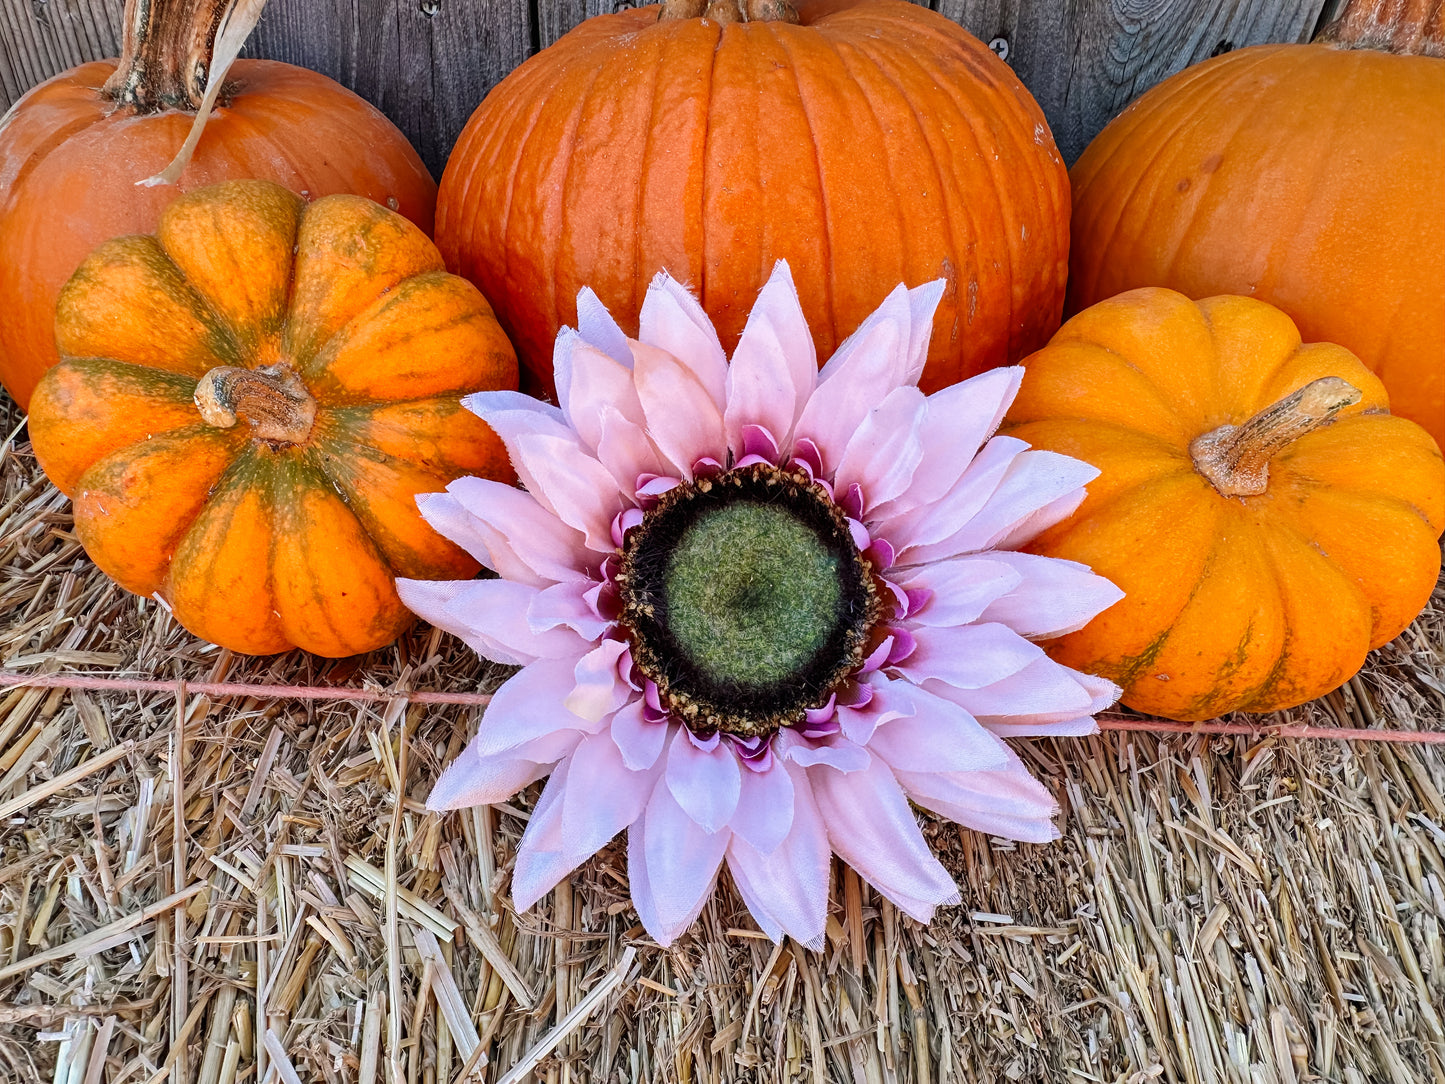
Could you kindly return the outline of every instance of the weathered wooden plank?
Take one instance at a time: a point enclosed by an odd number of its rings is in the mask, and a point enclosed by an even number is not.
[[[271,0],[244,54],[282,60],[321,72],[356,91],[386,113],[408,137],[438,178],[447,154],[468,117],[489,90],[533,50],[532,15],[527,0]]]
[[[626,0],[272,0],[245,53],[301,64],[335,78],[378,106],[403,130],[438,177],[447,153],[474,107],[509,70],[587,17],[632,4]],[[1266,41],[1302,41],[1312,34],[1326,0],[1074,0],[932,0],[939,10],[997,47],[1039,101],[1067,160],[1072,161],[1093,135],[1133,97],[1164,77],[1218,51]],[[69,66],[118,52],[121,0],[0,0],[0,111],[31,86]]]
[[[29,88],[62,71],[89,60],[118,55],[120,7],[109,0],[0,0],[0,113]]]
[[[1218,53],[1253,44],[1310,40],[1320,16],[1324,0],[1077,0],[1073,3],[1008,0],[936,0],[935,8],[986,42],[993,42],[1043,108],[1063,157],[1071,164],[1100,129],[1138,95],[1171,74]]]

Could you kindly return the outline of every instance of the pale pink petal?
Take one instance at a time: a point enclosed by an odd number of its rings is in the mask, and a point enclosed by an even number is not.
[[[529,603],[526,613],[527,626],[536,634],[561,626],[569,628],[587,640],[599,640],[612,623],[597,615],[587,598],[598,586],[585,580],[554,584],[538,592]]]
[[[890,682],[886,695],[892,702],[906,701],[912,710],[907,714],[893,719],[875,729],[867,750],[886,761],[893,769],[915,771],[979,771],[1001,766],[1008,761],[1007,751],[1001,742],[980,725],[974,717],[958,705],[904,681]]]
[[[796,729],[786,728],[779,731],[774,740],[774,751],[789,761],[804,767],[826,765],[837,771],[845,773],[863,770],[867,766],[868,756],[865,749],[840,734],[823,739],[808,739],[801,736]]]
[[[492,559],[487,565],[502,577],[543,586],[547,583],[586,579],[587,564],[595,559],[586,548],[581,534],[562,522],[526,491],[491,480],[464,475],[448,484],[447,493],[473,520],[471,526],[483,541]]]
[[[525,786],[549,773],[554,765],[570,754],[583,737],[583,732],[574,730],[557,730],[523,743],[501,755],[485,756],[478,752],[474,741],[445,769],[428,797],[428,808],[438,812],[506,801]]]
[[[880,523],[888,523],[895,516],[912,509],[931,504],[944,496],[956,483],[986,440],[993,435],[1018,391],[1024,371],[1020,366],[990,370],[928,396],[926,412],[919,431],[924,454],[906,492],[875,511]]]
[[[614,549],[610,535],[611,520],[626,500],[616,479],[573,435],[563,437],[546,433],[518,434],[510,446],[514,468],[531,493],[564,523],[582,533],[586,547],[596,552],[609,553]]]
[[[677,357],[706,391],[720,413],[725,401],[727,361],[712,323],[696,299],[687,289],[663,272],[655,276],[646,293],[639,317],[639,341]]]
[[[625,704],[614,714],[610,729],[611,738],[617,746],[627,767],[635,771],[650,768],[657,762],[672,728],[668,723],[651,721],[645,715],[643,699],[639,698]]]
[[[712,834],[705,831],[676,802],[666,785],[656,785],[644,814],[629,830],[628,873],[632,898],[644,928],[663,948],[669,945],[694,922],[710,894],[732,833],[726,829]]]
[[[813,339],[807,327],[788,265],[779,260],[752,308],[728,370],[725,424],[729,445],[738,454],[744,448],[744,427],[757,424],[769,430],[783,447],[787,447],[798,412],[811,394],[817,379],[817,362]]]
[[[964,689],[927,681],[924,686],[963,707],[992,729],[994,723],[1036,728],[1038,733],[1054,733],[1045,727],[1088,718],[1112,704],[1121,693],[1112,682],[1067,668],[1045,656],[1034,661],[1014,675],[984,687]]]
[[[518,848],[511,884],[513,904],[516,911],[525,912],[588,856],[584,854],[573,856],[565,845],[561,822],[568,782],[570,759],[557,765],[546,784],[536,806],[533,810]]]
[[[820,373],[819,382],[799,415],[794,434],[811,439],[823,452],[825,471],[835,469],[844,448],[869,411],[903,383],[907,329],[907,302],[900,289],[848,339]],[[895,310],[905,310],[901,322]]]
[[[891,770],[882,761],[872,757],[867,770],[844,774],[823,766],[809,769],[808,778],[832,848],[871,885],[920,922],[930,922],[935,905],[958,902],[960,895],[951,877],[933,855]]]
[[[456,596],[466,591],[468,584],[475,581],[427,581],[399,578],[396,582],[397,595],[406,607],[436,627],[458,637],[469,647],[483,657],[507,665],[521,665],[531,658],[516,655],[494,640],[477,634],[469,620],[451,613],[449,607]]]
[[[557,394],[565,417],[587,448],[595,452],[600,443],[602,411],[611,409],[640,425],[644,419],[635,389],[630,362],[624,365],[565,327],[559,334],[554,354]]]
[[[533,812],[520,846],[512,884],[513,899],[519,911],[527,909],[579,865],[640,816],[658,779],[655,772],[631,772],[622,765],[618,751],[605,733],[584,738],[565,762],[554,772]]]
[[[710,750],[699,748],[685,728],[680,726],[669,748],[666,771],[666,782],[679,806],[707,832],[716,832],[727,824],[737,806],[741,784],[740,769],[737,757],[728,742],[716,742]]]
[[[988,834],[1028,842],[1046,842],[1058,838],[1059,833],[1052,820],[1058,806],[1049,790],[1034,779],[1022,762],[1010,750],[1010,763],[1005,768],[982,772],[941,773],[898,773],[898,779],[914,802],[965,826]]]
[[[496,691],[484,714],[473,744],[476,754],[483,756],[507,754],[535,738],[560,730],[591,732],[598,730],[597,722],[584,719],[566,708],[564,698],[570,687],[575,660],[542,660],[525,667],[502,684]]]
[[[904,492],[922,457],[922,446],[917,429],[924,414],[926,400],[921,391],[910,384],[896,389],[864,416],[856,431],[849,438],[837,467],[834,485],[837,492],[842,493],[858,485],[865,499],[864,513]]]
[[[982,556],[918,566],[896,577],[904,591],[929,591],[932,597],[920,607],[909,611],[907,620],[910,624],[931,627],[964,625],[978,620],[991,605],[1017,587],[1023,580],[1022,573],[989,553]]]
[[[1055,722],[1014,724],[991,720],[983,723],[991,733],[1005,739],[1018,739],[1040,737],[1082,737],[1099,733],[1099,725],[1091,715]]]
[[[782,758],[774,757],[770,767],[762,771],[745,770],[741,772],[741,788],[738,802],[729,824],[736,834],[747,841],[751,848],[763,854],[770,854],[789,833],[793,821],[795,806],[795,793],[793,779]]]
[[[964,557],[959,563],[1003,563],[1019,573],[1019,583],[990,604],[980,618],[985,621],[997,621],[1028,637],[1055,637],[1083,628],[1089,621],[1125,596],[1122,590],[1081,563],[1031,554],[1005,551],[994,551],[978,557]]]
[[[539,592],[534,586],[502,580],[421,581],[398,579],[397,592],[404,604],[434,625],[458,636],[484,656],[511,665],[566,656],[576,658],[587,646],[587,641],[565,626],[535,633],[527,624],[527,608]]]
[[[573,685],[563,698],[564,707],[576,715],[591,722],[597,722],[616,711],[635,695],[619,673],[618,659],[628,650],[626,642],[619,640],[604,640],[576,662],[573,674]]]
[[[670,353],[642,344],[634,344],[636,386],[648,423],[648,433],[658,448],[673,465],[673,474],[691,480],[693,464],[702,458],[722,454],[726,446],[721,411],[709,392],[691,371]]]
[[[1081,506],[1087,495],[1082,487],[1065,494],[1018,521],[1012,529],[997,537],[991,545],[999,549],[1013,549],[1024,545],[1049,528],[1069,518]]]
[[[933,322],[937,307],[943,296],[948,282],[941,278],[909,290],[910,326],[906,358],[907,364],[905,380],[915,385],[921,376],[926,362],[933,329]]]
[[[1023,441],[1004,436],[991,439],[951,489],[939,500],[886,519],[877,519],[875,529],[895,547],[900,564],[918,564],[954,556],[957,551],[950,543],[951,537],[966,527],[971,519],[982,509],[1004,480],[1014,460],[1029,449]]]
[[[624,495],[635,495],[637,479],[643,475],[668,475],[675,469],[658,450],[643,428],[607,406],[602,412],[597,458],[609,472]]]
[[[505,442],[510,438],[503,433],[516,424],[524,424],[529,432],[531,426],[549,423],[565,430],[565,422],[560,408],[518,391],[500,390],[472,393],[461,400],[462,406],[480,417],[490,425]],[[516,416],[527,414],[537,415],[530,423],[522,423]]]
[[[1051,515],[1058,509],[1049,507],[1059,501],[1070,510],[1083,500],[1083,485],[1098,476],[1098,468],[1079,460],[1050,451],[1028,450],[1013,459],[1005,476],[983,506],[964,525],[947,539],[948,556],[991,548],[1041,511],[1048,509]],[[1041,525],[1032,529],[1030,533],[1043,529]],[[1069,514],[1065,510],[1058,518]]]
[[[450,493],[417,493],[415,500],[422,517],[438,534],[459,546],[487,568],[496,568],[489,544],[489,536],[495,533],[475,517]],[[526,569],[524,575],[531,580],[530,569]]]
[[[736,887],[760,928],[777,943],[786,934],[812,950],[822,948],[827,915],[832,853],[824,824],[805,778],[800,771],[796,786],[790,832],[776,847],[762,852],[739,834],[734,836],[727,850],[727,862]]]
[[[999,623],[952,627],[915,629],[917,649],[898,669],[916,684],[933,677],[959,688],[976,689],[1002,680],[1018,672],[1044,655],[1043,650]]]
[[[631,353],[626,336],[591,287],[583,287],[579,292],[577,300],[578,323],[577,329],[583,339],[617,361],[628,367],[632,364]]]

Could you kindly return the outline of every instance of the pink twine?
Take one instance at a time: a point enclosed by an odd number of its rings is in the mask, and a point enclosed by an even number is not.
[[[64,688],[106,691],[193,693],[217,697],[240,696],[362,702],[401,702],[461,706],[485,706],[491,701],[491,694],[436,692],[269,684],[144,680],[73,674],[27,675],[0,673],[0,687]],[[1260,736],[1274,736],[1288,738],[1445,745],[1445,731],[1402,731],[1341,727],[1236,724],[1212,722],[1180,723],[1154,719],[1100,719],[1097,724],[1102,731]]]

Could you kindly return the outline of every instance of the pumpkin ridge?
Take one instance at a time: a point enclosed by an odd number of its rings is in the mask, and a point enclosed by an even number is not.
[[[824,228],[819,233],[823,251],[822,262],[829,269],[825,280],[827,291],[826,305],[828,325],[834,342],[841,342],[846,336],[840,332],[836,306],[837,285],[835,279],[837,273],[833,256],[832,218],[829,207],[829,196],[812,113],[797,57],[788,44],[793,35],[783,30],[791,24],[765,23],[766,30],[789,61],[789,69],[794,82],[804,126],[808,134],[808,142],[814,164]]]
[[[901,61],[909,63],[943,89],[956,117],[967,130],[970,146],[977,159],[984,162],[991,181],[997,182],[998,178],[989,155],[984,152],[977,125],[969,107],[979,103],[968,101],[958,95],[952,81],[941,77],[938,68],[926,63],[934,54],[924,54],[904,53]],[[979,260],[980,255],[976,247],[972,253],[954,253],[974,262],[974,277],[966,284],[962,284],[968,296],[968,316],[966,326],[971,325],[977,304],[977,295],[985,270]],[[1015,282],[1015,262],[1012,235],[1006,242],[1007,266],[1001,271],[1008,288],[1002,293],[1009,298],[1011,309]],[[988,236],[988,231],[980,228],[972,200],[960,199],[968,224],[968,234],[975,242]],[[989,189],[994,215],[998,220],[1006,219],[1004,197],[997,183],[977,187]],[[1010,359],[1018,357],[1014,350],[1017,319],[1008,321],[1006,353]],[[1013,134],[1010,126],[1005,125],[995,135],[995,144],[1004,144]],[[966,52],[953,43],[950,53],[956,61]],[[932,141],[927,141],[932,153]]]
[[[835,40],[826,34],[819,37],[829,48],[867,106],[875,128],[881,135],[887,132],[892,124],[886,124],[878,112],[877,103],[866,79],[857,74],[858,68],[865,68],[874,73],[879,73],[879,66],[860,49],[845,40]],[[891,199],[891,220],[895,227],[901,266],[906,270],[911,262],[910,237],[906,228],[907,220],[906,210],[900,198],[900,186],[896,180],[893,156],[885,154],[881,156],[887,183],[886,195]],[[854,63],[849,62],[850,53],[854,58]],[[876,201],[872,208],[880,209]]]
[[[1108,230],[1101,230],[1098,222],[1079,223],[1090,233],[1112,239],[1121,236],[1119,225],[1124,215],[1133,205],[1141,186],[1154,178],[1155,168],[1167,152],[1177,149],[1171,140],[1159,139],[1144,168],[1139,168],[1127,193],[1116,188],[1110,191],[1108,201],[1116,213]],[[1191,107],[1185,115],[1190,118],[1214,104],[1214,100],[1225,95],[1231,90],[1235,80],[1253,70],[1264,67],[1278,49],[1273,46],[1257,46],[1264,54],[1257,56],[1257,63],[1235,75],[1229,65],[1217,63],[1225,57],[1216,58],[1216,62],[1204,62],[1193,82],[1202,82],[1208,77],[1214,86],[1205,88],[1205,96],[1185,96]],[[1125,263],[1109,243],[1109,252],[1103,251],[1103,246],[1079,246],[1092,252],[1094,270],[1089,277],[1098,277],[1107,263]],[[1152,119],[1161,132],[1178,126],[1179,119],[1171,110],[1159,110]],[[1119,147],[1109,147],[1109,153],[1105,155],[1097,168],[1100,174],[1109,174],[1119,151]],[[1090,184],[1086,182],[1077,189],[1073,197],[1073,206],[1078,208]],[[1134,288],[1135,284],[1126,277],[1125,283],[1109,290],[1111,294]],[[1084,307],[1066,299],[1065,316],[1075,313]],[[1247,118],[1241,113],[1240,128]],[[1223,69],[1223,78],[1213,78]]]
[[[944,176],[943,166],[917,105],[906,91],[897,73],[899,57],[886,57],[867,48],[872,43],[865,39],[852,46],[872,62],[881,77],[891,85],[913,119],[918,142],[926,151],[926,156],[936,182],[938,194],[937,205],[954,257],[960,256],[952,242],[957,235],[953,213],[944,194],[948,189]],[[946,274],[945,300],[951,290],[956,297],[966,267],[960,267],[951,259],[947,262],[955,267],[955,278],[948,282]],[[966,202],[962,201],[962,205],[972,233],[973,221]],[[955,325],[951,332],[952,337],[958,336],[957,317],[955,312]],[[912,60],[911,54],[904,53],[903,61]],[[972,315],[970,311],[967,323],[971,323]]]
[[[572,166],[583,118],[590,100],[602,73],[603,65],[594,65],[589,81],[569,107],[566,136],[559,142],[553,162],[565,162],[557,189],[559,225],[556,230],[543,230],[542,247],[553,258],[548,261],[554,268],[561,263],[556,257],[562,250],[563,238],[567,236],[568,204],[567,193],[574,179]],[[544,292],[551,326],[560,327],[565,323],[558,305],[565,304],[561,291],[554,282]],[[504,255],[505,281],[512,282],[510,257],[513,250],[510,234],[511,219],[509,215],[504,236]],[[538,126],[534,126],[527,134],[516,155],[519,162],[528,160],[527,145],[537,134]],[[551,374],[539,378],[550,384]],[[522,251],[524,247],[519,246],[514,250]]]
[[[1193,214],[1179,216],[1182,221],[1182,230],[1168,248],[1169,254],[1166,266],[1166,274],[1159,280],[1167,282],[1177,281],[1173,275],[1174,269],[1184,257],[1190,232],[1208,198],[1208,186],[1202,186],[1195,200]],[[1221,135],[1216,153],[1223,159],[1230,157],[1232,144],[1251,121],[1252,110],[1240,109],[1227,135]],[[1168,140],[1161,140],[1159,152],[1139,174],[1138,184],[1155,175],[1155,166],[1170,148]],[[1236,90],[1243,73],[1230,74],[1227,66],[1223,66],[1228,77],[1217,82],[1223,92]],[[1212,103],[1200,100],[1191,102],[1185,117],[1197,115],[1207,109]],[[1137,193],[1138,183],[1127,196],[1120,200],[1120,207],[1129,207]],[[1263,46],[1268,52],[1260,62],[1272,61],[1279,50],[1272,46]]]

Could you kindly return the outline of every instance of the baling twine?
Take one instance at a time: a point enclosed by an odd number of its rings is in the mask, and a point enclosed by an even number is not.
[[[492,699],[490,694],[274,684],[146,680],[82,674],[27,675],[0,673],[0,687],[56,688],[120,692],[158,692],[182,696],[198,694],[214,697],[246,697],[367,703],[404,701],[409,703],[472,707],[485,707]],[[1445,744],[1445,730],[1410,731],[1359,728],[1210,722],[1186,723],[1148,718],[1140,719],[1097,719],[1100,731],[1223,735],[1412,744]]]

